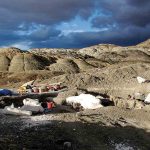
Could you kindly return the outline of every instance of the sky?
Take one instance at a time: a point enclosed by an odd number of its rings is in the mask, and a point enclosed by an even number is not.
[[[33,48],[80,48],[87,47],[93,45],[105,43],[121,45],[123,46],[134,45],[147,39],[150,38],[150,0],[0,0],[0,47],[16,47],[25,50]]]

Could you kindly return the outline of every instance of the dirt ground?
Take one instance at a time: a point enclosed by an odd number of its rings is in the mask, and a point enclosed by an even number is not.
[[[0,149],[10,149],[39,150],[43,149],[52,150],[90,150],[137,150],[150,150],[150,115],[149,111],[141,110],[127,110],[114,107],[106,107],[95,110],[87,110],[82,112],[74,113],[54,113],[52,112],[46,115],[25,117],[13,116],[6,116],[1,114],[0,121]],[[71,147],[66,147],[63,145],[67,142],[71,143]]]

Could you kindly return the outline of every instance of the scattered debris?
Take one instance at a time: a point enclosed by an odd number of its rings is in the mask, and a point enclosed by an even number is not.
[[[35,80],[31,80],[33,81],[30,81],[24,84],[20,87],[19,87],[18,91],[20,94],[33,93],[42,93],[47,92],[56,91],[60,90],[64,88],[63,85],[62,87],[60,81],[59,83],[47,84],[39,84],[35,85],[34,82],[35,84]]]

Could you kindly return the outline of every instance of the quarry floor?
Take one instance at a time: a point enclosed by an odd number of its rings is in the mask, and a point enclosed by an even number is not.
[[[115,107],[105,107],[100,109],[92,110],[86,110],[81,112],[73,113],[51,113],[42,115],[34,116],[13,116],[5,115],[0,113],[0,149],[21,150],[19,149],[28,150],[43,150],[41,149],[50,150],[110,150],[150,150],[150,112],[145,110],[134,110],[122,109]],[[71,142],[71,147],[67,149],[63,146],[65,142]]]

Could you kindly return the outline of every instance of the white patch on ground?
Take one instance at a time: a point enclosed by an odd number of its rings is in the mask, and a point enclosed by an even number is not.
[[[115,150],[134,150],[134,148],[125,143],[118,143],[120,144],[115,143],[114,146],[115,146]]]
[[[36,126],[48,124],[53,122],[51,121],[55,118],[53,117],[57,118],[53,115],[39,115],[41,116],[36,116],[22,117],[23,123],[22,129],[26,128],[30,128]]]
[[[124,142],[120,143],[116,143],[113,141],[111,141],[111,145],[115,147],[113,148],[116,150],[136,150],[134,148],[127,143],[122,143]]]
[[[134,150],[134,148],[130,146],[123,143],[119,143],[118,145],[116,142],[115,146],[115,150]]]

